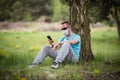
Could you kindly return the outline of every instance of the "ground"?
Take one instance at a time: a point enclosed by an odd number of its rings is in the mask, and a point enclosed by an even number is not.
[[[53,31],[43,31],[39,29],[44,28],[39,26],[37,27],[32,26],[38,24],[31,24],[31,26],[24,26],[24,29],[18,27],[18,23],[16,23],[10,24],[13,26],[11,28],[9,23],[7,23],[7,26],[5,22],[4,25],[2,24],[0,25],[10,27],[10,28],[5,28],[0,26],[1,30],[0,31],[0,80],[57,80],[55,79],[60,80],[120,80],[120,43],[118,40],[117,35],[117,31],[115,27],[108,27],[92,28],[91,31],[91,38],[92,50],[95,57],[95,60],[94,60],[90,62],[85,62],[81,60],[80,60],[78,64],[74,64],[66,63],[60,65],[59,69],[51,69],[51,67],[50,67],[53,61],[54,60],[48,57],[47,57],[43,63],[38,66],[31,68],[28,67],[28,63],[29,65],[34,59],[38,52],[43,46],[48,45],[49,45],[46,36],[50,34],[56,43],[58,39],[59,38],[63,35],[59,32],[56,32],[56,30],[50,29]],[[23,24],[20,24],[19,22],[19,25],[24,25],[27,23]],[[48,22],[47,25],[49,24]],[[14,28],[13,25],[13,24],[14,24]],[[16,27],[15,24],[17,25]]]

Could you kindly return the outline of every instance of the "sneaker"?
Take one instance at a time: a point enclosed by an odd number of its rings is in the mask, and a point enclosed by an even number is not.
[[[38,66],[40,64],[37,62],[32,62],[31,65],[30,63],[28,67],[31,68],[35,66]]]
[[[59,66],[59,62],[52,62],[54,63],[50,66],[54,69],[57,69]]]
[[[39,65],[39,63],[37,62],[32,62],[31,65]]]

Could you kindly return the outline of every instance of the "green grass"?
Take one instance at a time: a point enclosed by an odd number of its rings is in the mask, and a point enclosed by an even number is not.
[[[113,62],[119,62],[120,64],[119,58],[120,60],[120,41],[118,41],[118,38],[117,33],[113,28],[113,30],[109,28],[108,28],[106,29],[105,29],[97,31],[93,31],[91,36],[92,38],[92,49],[96,60],[100,60],[109,62],[113,63],[111,62],[115,63]]]
[[[6,55],[4,56],[0,56],[4,59],[1,60],[4,62],[1,62],[1,65],[10,65],[23,64],[27,64],[29,63],[34,59],[38,52],[43,46],[48,45],[49,45],[47,39],[46,35],[47,37],[47,35],[51,35],[55,41],[56,43],[58,37],[59,39],[60,35],[58,32],[56,32],[52,33],[54,32],[1,32],[0,35],[0,47],[1,55]]]
[[[103,73],[109,74],[109,73],[113,72],[120,71],[120,42],[118,41],[117,34],[116,30],[113,28],[106,28],[102,29],[93,29],[91,33],[91,36],[92,50],[95,57],[95,60],[89,63],[85,63],[81,61],[80,60],[79,64],[64,64],[60,66],[60,69],[54,70],[50,68],[51,63],[52,65],[53,60],[50,58],[49,57],[45,59],[43,63],[37,67],[30,69],[26,66],[33,61],[37,54],[40,49],[44,46],[49,44],[46,37],[47,35],[51,35],[55,42],[59,41],[57,40],[63,35],[59,32],[0,32],[0,76],[0,80],[8,80],[6,79],[8,76],[9,80],[17,80],[23,77],[26,79],[24,80],[39,80],[39,78],[41,79],[54,80],[58,79],[59,80],[85,80],[89,78],[91,78],[90,75],[94,78],[96,79],[100,75]],[[7,73],[7,77],[6,75],[3,75]]]

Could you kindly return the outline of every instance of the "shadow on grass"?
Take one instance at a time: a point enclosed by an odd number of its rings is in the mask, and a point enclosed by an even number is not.
[[[20,68],[16,66],[16,68],[6,69],[0,69],[0,80],[89,80],[87,79],[92,80],[119,80],[120,78],[120,69],[117,69],[118,67],[117,68],[111,64],[107,64],[103,62],[99,61],[93,61],[88,63],[86,62],[81,61],[79,64],[67,64],[69,63],[61,65],[59,69],[51,69],[50,66],[45,66],[47,65],[43,64],[37,67],[38,66],[29,69],[29,68],[25,66],[24,68],[20,67]]]

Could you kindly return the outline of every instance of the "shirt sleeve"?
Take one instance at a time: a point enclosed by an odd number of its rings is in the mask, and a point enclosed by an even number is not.
[[[81,39],[79,35],[77,35],[77,37],[76,35],[74,39],[77,39],[79,43],[81,43]]]
[[[62,42],[64,39],[64,37],[61,37],[58,41],[58,42]]]

